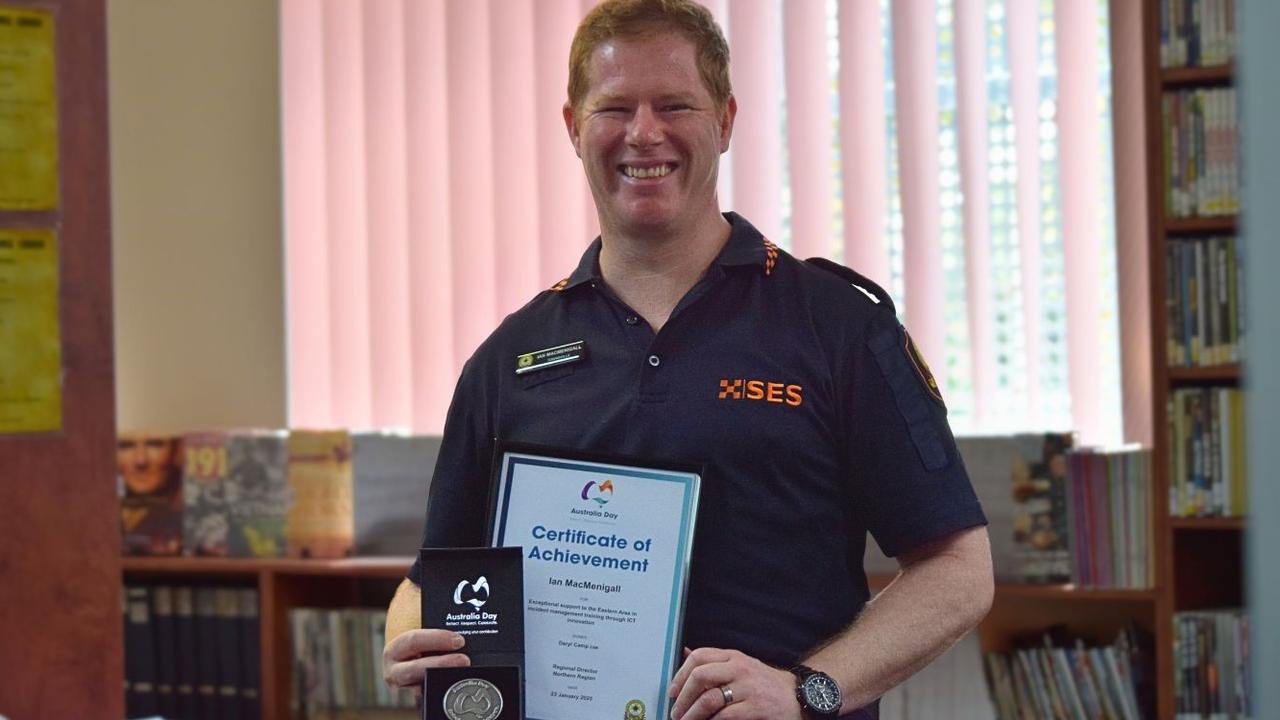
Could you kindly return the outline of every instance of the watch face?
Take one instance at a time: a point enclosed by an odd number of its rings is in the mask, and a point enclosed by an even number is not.
[[[826,714],[833,714],[838,711],[842,703],[842,699],[840,691],[833,679],[823,673],[816,673],[807,677],[800,686],[807,705],[816,712]]]

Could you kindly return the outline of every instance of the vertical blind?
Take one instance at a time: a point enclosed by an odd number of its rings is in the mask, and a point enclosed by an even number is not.
[[[907,328],[933,364],[958,429],[984,431],[1070,426],[1087,442],[1118,440],[1120,355],[1116,346],[1115,257],[1130,269],[1145,261],[1115,244],[1115,197],[1142,199],[1141,175],[1127,174],[1112,189],[1111,60],[1107,4],[1094,0],[707,0],[729,41],[738,114],[731,151],[721,160],[720,205],[740,212],[798,257],[824,256],[846,262],[891,290]],[[285,0],[281,4],[290,424],[298,426],[401,427],[438,432],[460,367],[498,321],[571,271],[598,227],[590,195],[562,122],[570,39],[590,0]],[[1116,135],[1141,133],[1141,92],[1115,98]],[[1125,212],[1120,244],[1145,245],[1144,213]],[[1146,321],[1145,294],[1127,293],[1125,333]],[[1117,80],[1140,78],[1140,55],[1117,48]],[[1120,167],[1142,167],[1141,141],[1116,151]],[[1113,0],[1123,7],[1134,45],[1138,38],[1130,0]]]

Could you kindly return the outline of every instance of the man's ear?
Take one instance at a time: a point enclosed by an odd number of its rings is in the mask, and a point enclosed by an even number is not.
[[[720,120],[720,152],[723,153],[728,151],[733,129],[737,109],[736,98],[731,94],[728,98]]]
[[[566,102],[562,109],[562,113],[568,135],[577,156],[581,158],[579,139],[579,130],[573,108],[570,102]]]

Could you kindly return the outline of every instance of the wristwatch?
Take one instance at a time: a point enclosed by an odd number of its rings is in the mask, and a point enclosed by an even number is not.
[[[812,720],[827,718],[836,718],[842,705],[841,691],[835,681],[827,674],[802,665],[798,664],[789,670],[797,677],[796,695],[805,718]]]

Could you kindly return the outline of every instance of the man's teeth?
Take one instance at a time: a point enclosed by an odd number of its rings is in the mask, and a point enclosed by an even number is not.
[[[665,164],[660,166],[645,168],[640,168],[632,166],[624,166],[624,172],[628,177],[637,178],[650,178],[663,177],[670,173],[672,169],[670,165]]]

